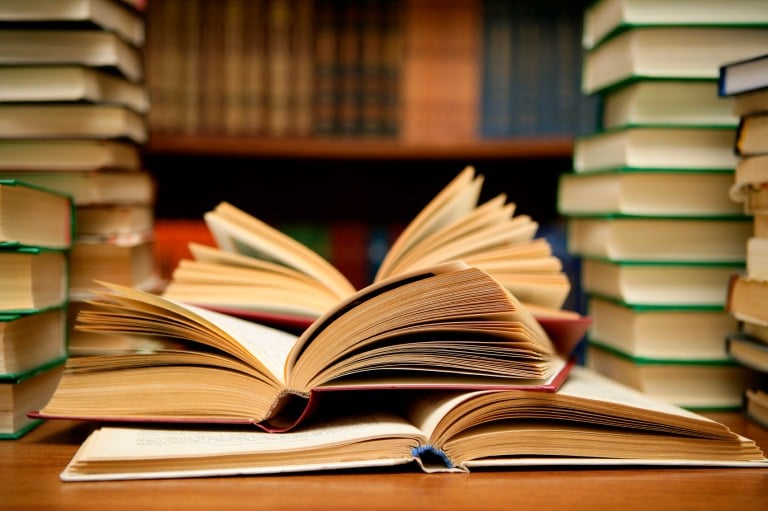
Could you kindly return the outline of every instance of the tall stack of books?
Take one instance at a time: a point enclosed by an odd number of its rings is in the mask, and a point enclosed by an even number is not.
[[[581,287],[593,323],[588,335],[587,364],[600,372],[677,405],[695,409],[739,408],[744,389],[754,376],[727,356],[723,339],[737,324],[725,309],[729,277],[744,267],[746,241],[751,232],[751,221],[728,195],[737,161],[733,149],[738,121],[729,102],[718,97],[717,80],[720,63],[763,51],[768,35],[768,5],[744,0],[726,4],[678,2],[650,3],[634,0],[601,0],[588,7],[584,17],[582,90],[601,99],[603,103],[601,125],[596,132],[575,139],[572,173],[562,175],[558,193],[558,209],[568,220],[568,251],[582,258]]]
[[[67,352],[66,340],[68,252],[72,243],[73,217],[73,203],[67,195],[40,188],[18,181],[0,179],[0,438],[19,438],[40,422],[27,417],[27,413],[48,402],[59,380]]]
[[[751,417],[768,427],[768,317],[768,134],[763,126],[768,126],[768,53],[726,63],[720,67],[719,92],[723,98],[733,103],[733,112],[740,120],[734,149],[739,159],[735,173],[732,190],[732,198],[744,207],[745,212],[753,218],[753,232],[746,245],[746,266],[745,271],[732,277],[728,291],[728,310],[739,323],[739,329],[726,338],[726,349],[735,360],[763,375],[763,379],[745,392],[745,411]]]
[[[13,2],[0,5],[0,19],[4,21],[0,33],[0,178],[20,180],[68,194],[73,198],[76,210],[75,235],[70,255],[69,291],[70,312],[76,312],[79,304],[88,297],[96,279],[113,281],[146,289],[154,288],[160,283],[154,257],[153,222],[154,183],[150,173],[143,168],[140,149],[147,139],[148,91],[144,84],[143,51],[145,24],[140,5],[128,0],[67,0],[59,2]],[[69,346],[76,351],[74,336]]]

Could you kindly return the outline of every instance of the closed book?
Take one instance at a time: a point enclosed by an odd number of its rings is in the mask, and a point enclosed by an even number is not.
[[[149,97],[148,90],[144,84],[130,81],[125,78],[100,69],[78,65],[21,65],[0,67],[0,102],[26,102],[31,103],[54,102],[76,102],[101,103],[126,106],[139,113],[147,113],[149,109]]]
[[[144,76],[141,50],[131,45],[112,32],[96,30],[34,29],[18,29],[4,28],[0,33],[0,64],[28,65],[37,64],[79,64],[88,66],[109,68],[117,71],[130,80],[141,81]]]
[[[585,292],[611,298],[630,305],[645,306],[671,306],[700,308],[705,307],[722,308],[727,301],[727,287],[732,275],[744,270],[744,265],[740,263],[698,262],[681,261],[677,262],[620,262],[586,257],[581,260],[581,286]]]
[[[625,82],[639,77],[658,78],[717,79],[719,74],[719,67],[722,63],[765,51],[765,42],[768,31],[767,19],[763,18],[760,26],[697,26],[693,25],[661,26],[636,25],[609,38],[588,50],[584,55],[582,75],[582,89],[586,94],[602,93]]]
[[[744,392],[759,380],[759,375],[753,371],[744,367],[727,357],[720,360],[701,361],[686,359],[639,359],[619,351],[590,343],[586,354],[587,366],[596,372],[642,392],[653,398],[693,410],[737,410],[741,408]]]
[[[746,242],[752,231],[752,223],[750,217],[722,218],[635,217],[627,216],[606,216],[602,217],[571,217],[567,219],[568,233],[568,250],[574,254],[618,261],[713,262],[725,262],[740,263],[745,260]]]
[[[128,2],[120,0],[36,0],[32,1],[13,0],[3,2],[0,6],[0,22],[16,25],[22,24],[40,27],[48,25],[55,27],[88,28],[96,28],[113,32],[137,47],[143,46],[145,39],[145,21],[142,13]]]
[[[68,249],[72,243],[74,228],[74,206],[71,197],[53,190],[36,186],[23,181],[0,179],[0,249],[25,245],[53,249]]]
[[[593,321],[588,334],[589,343],[617,350],[638,359],[653,360],[672,360],[679,359],[705,361],[721,361],[728,357],[723,339],[737,330],[738,322],[722,307],[714,307],[675,305],[638,306],[591,295],[588,299],[588,312]]]
[[[97,282],[107,280],[117,284],[150,291],[158,291],[161,286],[159,267],[155,257],[154,242],[152,238],[141,238],[131,235],[113,237],[105,241],[89,239],[76,240],[70,252],[69,300],[83,300],[91,297],[93,289],[97,286]]]
[[[695,0],[676,0],[672,2],[639,0],[601,0],[592,3],[585,11],[582,44],[585,49],[592,48],[608,37],[636,26],[686,26],[717,26],[728,25],[750,27],[765,21],[768,17],[768,7],[760,0],[735,0],[723,3]]]
[[[0,250],[0,289],[4,289],[0,296],[0,311],[9,312],[32,312],[63,304],[68,298],[68,256],[66,252],[61,250],[46,250],[29,247],[24,247],[10,250]]]
[[[740,364],[744,366],[760,372],[768,374],[768,343],[759,339],[743,333],[735,333],[732,331],[725,338],[725,346],[727,354]]]
[[[23,373],[51,360],[61,359],[67,355],[67,307],[59,306],[32,313],[0,313],[0,374],[12,374]]]
[[[58,357],[25,371],[12,374],[0,374],[0,439],[15,439],[24,435],[42,422],[38,419],[28,416],[29,412],[37,409],[50,398],[58,383],[63,370],[65,357]]]
[[[103,170],[93,171],[47,172],[22,172],[0,171],[0,179],[11,179],[22,180],[37,186],[53,189],[71,196],[76,206],[103,204],[151,204],[155,197],[155,186],[154,177],[147,171],[143,170],[130,172]]]
[[[577,137],[574,143],[573,165],[575,172],[583,173],[624,167],[649,169],[689,169],[712,170],[735,169],[739,157],[733,153],[736,136],[736,127],[717,127],[699,126],[693,127],[631,126],[600,131],[587,135]]]
[[[626,214],[630,215],[695,216],[740,214],[744,208],[730,198],[729,192],[734,180],[733,171],[704,171],[696,169],[673,171],[630,169],[624,168],[599,172],[561,174],[558,188],[557,205],[558,211],[564,215]]]
[[[719,68],[718,82],[719,84],[719,94],[722,96],[728,96],[741,95],[760,90],[768,87],[768,53],[761,52],[757,53],[745,54],[748,58],[741,58],[727,62],[722,63]]]
[[[734,274],[729,282],[728,295],[726,307],[737,319],[747,322],[755,323],[761,325],[768,325],[768,309],[765,305],[768,301],[768,280],[759,278],[751,278],[744,274]]]
[[[141,144],[146,142],[148,137],[148,127],[144,116],[124,106],[103,104],[7,104],[0,104],[0,138],[11,139],[46,139],[69,138],[123,139]]]
[[[674,79],[650,80],[640,79],[616,88],[602,95],[602,130],[620,127],[649,125],[654,126],[724,126],[735,127],[738,123],[738,115],[734,111],[735,98],[724,98],[717,95],[717,80],[696,80]]]
[[[129,170],[138,170],[142,164],[138,145],[128,142],[112,140],[66,139],[57,140],[37,139],[19,139],[15,140],[0,140],[0,171],[80,171],[107,168]]]
[[[752,114],[741,117],[740,123],[737,130],[735,145],[736,154],[742,157],[768,154],[768,112]]]

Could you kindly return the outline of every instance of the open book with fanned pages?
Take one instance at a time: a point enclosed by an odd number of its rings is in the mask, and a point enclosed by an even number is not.
[[[461,260],[488,273],[506,288],[534,315],[550,336],[561,353],[567,352],[581,339],[589,324],[589,319],[562,308],[572,287],[560,261],[555,255],[548,240],[537,236],[538,223],[528,215],[516,213],[514,203],[509,202],[505,194],[500,194],[483,203],[479,201],[485,178],[469,165],[444,187],[411,221],[393,243],[378,268],[373,283],[408,272],[450,261]],[[205,215],[205,221],[218,246],[214,247],[193,243],[189,246],[193,258],[179,262],[163,295],[168,298],[257,321],[280,328],[305,329],[322,314],[355,292],[353,284],[327,260],[303,244],[229,203],[223,202]]]
[[[523,390],[479,391],[449,390],[411,393],[393,400],[345,399],[342,407],[329,406],[293,431],[277,434],[235,427],[221,428],[103,426],[93,431],[61,474],[63,481],[79,481],[248,475],[399,466],[415,466],[427,472],[459,472],[487,468],[595,466],[604,467],[638,466],[731,467],[768,468],[768,461],[754,441],[731,432],[726,426],[664,402],[660,402],[578,365],[556,394]]]
[[[557,354],[553,344],[536,319],[501,284],[484,271],[457,261],[443,264],[385,279],[343,299],[299,335],[168,299],[147,292],[109,284],[79,313],[77,329],[114,335],[151,336],[157,341],[152,349],[128,350],[70,358],[60,383],[47,405],[31,415],[36,417],[112,421],[222,423],[254,423],[269,431],[291,430],[312,412],[323,394],[333,391],[392,389],[525,389],[554,392],[567,376],[570,364]]]

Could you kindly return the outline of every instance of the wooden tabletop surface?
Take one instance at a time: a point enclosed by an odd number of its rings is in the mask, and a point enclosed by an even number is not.
[[[469,474],[423,474],[415,467],[388,470],[219,478],[76,483],[64,483],[59,480],[60,473],[91,429],[89,424],[64,421],[49,421],[19,440],[0,442],[0,510],[89,509],[109,510],[128,509],[147,511],[165,509],[270,510],[425,510],[522,510],[526,509],[589,510],[608,509],[621,511],[671,509],[682,511],[691,509],[714,510],[768,510],[768,469],[676,468],[568,469],[534,469],[473,472]],[[768,453],[768,431],[736,413],[708,414],[755,441]]]

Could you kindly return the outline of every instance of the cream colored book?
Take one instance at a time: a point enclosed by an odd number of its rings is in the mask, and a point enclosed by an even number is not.
[[[569,367],[537,320],[501,284],[484,271],[457,261],[390,278],[363,289],[334,306],[299,336],[256,323],[174,301],[136,289],[110,284],[80,311],[75,329],[112,336],[137,335],[170,343],[157,349],[71,358],[56,392],[39,414],[44,417],[101,420],[256,424],[267,430],[288,430],[310,413],[317,398],[332,391],[395,388],[520,388],[553,391],[562,383]]]
[[[503,193],[481,204],[479,199],[484,178],[471,167],[467,167],[437,194],[409,224],[390,248],[373,282],[446,262],[459,260],[486,271],[498,280],[524,304],[553,316],[559,314],[566,318],[578,319],[578,314],[562,309],[572,285],[546,239],[537,236],[538,223],[528,215],[516,214],[515,207]],[[264,319],[264,314],[303,318],[305,325],[356,290],[344,275],[328,261],[299,242],[231,204],[224,202],[205,214],[205,219],[218,247],[190,246],[194,261],[181,261],[164,292],[165,297],[231,313]]]
[[[432,392],[408,396],[401,410],[343,407],[338,416],[331,413],[294,431],[278,434],[239,429],[174,429],[143,427],[101,427],[90,435],[61,474],[62,481],[83,481],[248,475],[412,465],[428,472],[467,472],[474,468],[555,467],[580,466],[619,467],[632,465],[702,467],[718,466],[768,468],[768,461],[753,441],[737,435],[721,424],[669,404],[663,403],[602,377],[585,368],[576,367],[558,393],[537,393],[524,391]]]

